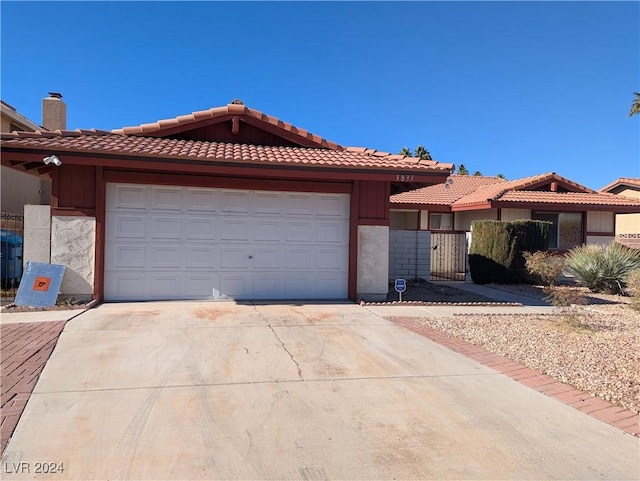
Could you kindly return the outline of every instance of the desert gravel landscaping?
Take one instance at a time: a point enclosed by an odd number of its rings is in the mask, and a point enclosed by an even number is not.
[[[628,297],[596,294],[583,290],[589,305],[558,309],[557,313],[550,315],[457,315],[453,317],[407,319],[403,320],[423,324],[511,359],[593,395],[612,402],[636,413],[640,412],[640,313],[632,309]],[[540,290],[530,286],[500,287],[532,295],[540,295]]]

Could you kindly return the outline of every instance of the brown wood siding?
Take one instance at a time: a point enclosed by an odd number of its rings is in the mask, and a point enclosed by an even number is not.
[[[174,134],[166,137],[181,140],[189,140],[210,141],[243,144],[247,144],[267,146],[285,146],[296,147],[300,145],[242,121],[241,120],[238,134],[232,134],[232,120],[226,120],[226,121]]]
[[[389,202],[391,182],[371,181],[373,182],[361,181],[359,191],[359,225],[389,225],[389,218],[390,202]]]
[[[62,209],[95,209],[96,171],[94,166],[74,165],[62,165],[55,181],[55,195],[57,198],[57,204],[55,207]]]

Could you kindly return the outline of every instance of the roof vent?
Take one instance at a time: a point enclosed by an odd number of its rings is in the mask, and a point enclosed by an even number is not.
[[[57,92],[48,92],[50,97],[53,98],[62,99],[62,94]]]
[[[233,100],[232,100],[231,104],[238,105],[244,105],[243,101],[239,99],[235,99]]]

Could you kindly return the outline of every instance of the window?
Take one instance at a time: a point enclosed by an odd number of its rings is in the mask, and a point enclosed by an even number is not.
[[[548,221],[552,223],[550,235],[549,249],[568,250],[583,243],[583,238],[582,213],[535,213],[532,217],[536,220]]]
[[[430,230],[453,230],[453,214],[446,214],[430,213]]]

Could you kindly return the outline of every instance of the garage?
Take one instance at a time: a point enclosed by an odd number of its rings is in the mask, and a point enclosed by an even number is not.
[[[349,194],[269,191],[112,183],[106,183],[105,247],[105,300],[179,299],[344,299],[348,297],[349,212]]]

